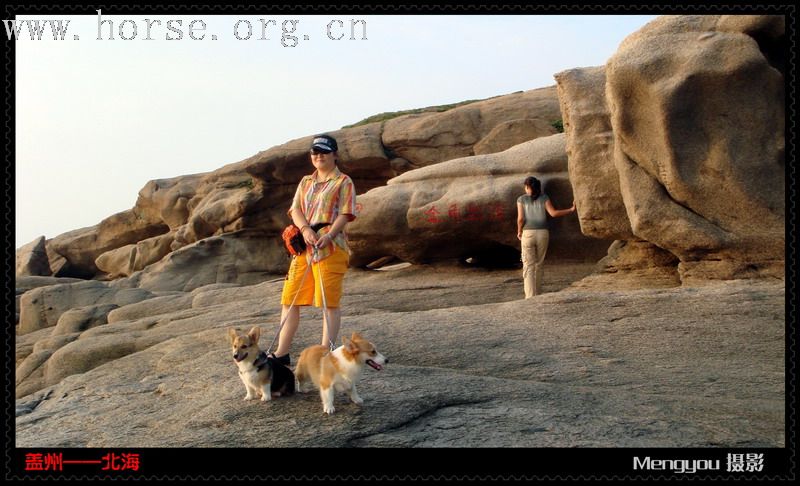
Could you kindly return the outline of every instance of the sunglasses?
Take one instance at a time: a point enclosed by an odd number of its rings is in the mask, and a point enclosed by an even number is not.
[[[313,155],[328,154],[333,152],[317,149],[318,148],[314,148],[309,152]]]

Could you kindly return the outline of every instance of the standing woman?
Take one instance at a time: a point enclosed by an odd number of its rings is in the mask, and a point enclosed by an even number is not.
[[[526,299],[541,294],[542,280],[542,267],[549,241],[549,232],[547,222],[547,213],[552,217],[559,217],[574,213],[576,209],[574,202],[570,208],[561,210],[555,209],[547,195],[541,191],[541,182],[533,176],[525,178],[524,185],[526,194],[519,197],[517,203],[518,214],[517,221],[517,236],[521,241],[524,289]]]
[[[337,166],[338,158],[338,145],[336,140],[327,134],[314,137],[309,154],[316,172],[301,179],[288,213],[293,222],[301,231],[307,247],[304,253],[293,258],[284,284],[281,300],[282,308],[281,322],[286,322],[280,333],[279,343],[274,355],[283,364],[290,365],[290,348],[299,324],[300,306],[314,305],[322,308],[322,291],[326,301],[327,312],[323,313],[322,344],[327,347],[330,342],[336,342],[341,320],[340,301],[342,293],[342,282],[349,263],[349,252],[344,231],[346,224],[355,219],[355,187],[350,177],[340,172]],[[310,260],[313,269],[303,281]],[[324,287],[320,289],[320,273]]]

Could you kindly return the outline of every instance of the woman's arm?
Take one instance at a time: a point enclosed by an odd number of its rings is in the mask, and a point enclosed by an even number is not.
[[[523,207],[521,203],[517,203],[517,237],[521,240],[522,233],[524,224],[524,212]]]
[[[550,200],[546,199],[545,206],[548,213],[551,217],[558,217],[565,216],[569,214],[574,213],[576,209],[574,201],[571,207],[567,209],[559,210],[555,209]]]
[[[331,227],[330,231],[318,239],[320,249],[324,247],[331,243],[336,236],[342,231],[347,223],[350,222],[352,215],[346,214],[340,214],[336,219]]]
[[[317,243],[317,235],[310,226],[304,214],[298,209],[292,209],[290,212],[293,223],[300,229],[304,239],[307,244],[312,246]]]

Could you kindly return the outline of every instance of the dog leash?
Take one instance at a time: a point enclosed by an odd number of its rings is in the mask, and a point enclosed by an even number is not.
[[[289,316],[289,312],[293,307],[302,288],[303,283],[311,270],[313,262],[318,258],[318,250],[315,245],[313,248],[313,257],[307,252],[307,267],[302,278],[294,297],[285,315],[280,324],[275,336],[267,349],[266,354],[269,355],[272,348],[275,344],[285,323]],[[329,351],[333,351],[335,347],[331,337],[329,318],[327,310],[327,304],[324,287],[321,262],[317,261],[319,272],[321,294],[323,305],[323,318],[328,331],[329,341]]]
[[[323,319],[325,323],[328,333],[329,341],[329,351],[332,352],[335,347],[333,342],[331,338],[330,325],[330,316],[328,315],[326,297],[324,289],[321,261],[318,260],[317,259],[318,255],[318,249],[315,245],[313,248],[313,260],[317,260],[322,301],[323,305]],[[330,244],[334,245],[333,241],[331,240]]]
[[[289,307],[285,316],[282,320],[280,324],[277,332],[275,336],[269,346],[266,352],[268,356],[271,352],[272,346],[274,346],[280,335],[281,330],[289,316],[289,311],[292,309],[299,294],[302,289],[303,284],[308,274],[311,270],[311,262],[308,262],[307,267],[302,278],[294,297]],[[296,256],[292,258],[298,258]]]

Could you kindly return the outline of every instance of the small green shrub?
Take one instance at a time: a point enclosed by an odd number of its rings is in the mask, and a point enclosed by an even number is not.
[[[484,100],[468,100],[457,103],[407,110],[392,112],[386,112],[371,116],[354,124],[342,126],[342,129],[355,127],[371,123],[384,121],[401,116],[411,114],[416,114],[430,112],[443,112],[461,106]]]
[[[223,188],[228,189],[244,188],[251,189],[255,186],[252,178],[251,178],[237,182],[226,184]]]

